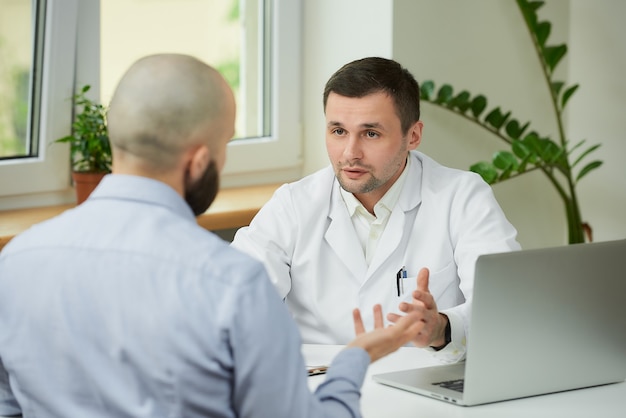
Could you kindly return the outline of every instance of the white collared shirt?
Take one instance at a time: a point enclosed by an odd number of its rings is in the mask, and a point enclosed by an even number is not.
[[[374,215],[368,212],[362,204],[353,194],[340,187],[340,192],[350,216],[353,225],[364,253],[367,264],[369,266],[390,216],[399,198],[409,170],[410,162],[410,158],[407,158],[405,168],[400,176],[382,198],[378,201],[374,207]]]

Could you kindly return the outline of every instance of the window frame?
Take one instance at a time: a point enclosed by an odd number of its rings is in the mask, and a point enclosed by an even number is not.
[[[270,115],[271,131],[270,136],[252,139],[234,141],[229,144],[227,161],[222,175],[222,186],[229,187],[295,180],[301,176],[303,163],[302,153],[301,104],[301,0],[272,0],[273,16],[274,21],[270,24],[272,53],[270,64],[272,68],[270,98],[273,110]]]
[[[99,20],[100,0],[48,0],[45,31],[40,130],[40,155],[35,158],[13,160],[0,165],[0,210],[71,202],[74,197],[70,182],[69,151],[67,145],[53,144],[54,140],[69,134],[71,130],[73,93],[86,84],[91,84],[90,94],[99,98],[100,59],[99,42],[100,24]],[[233,141],[229,144],[227,161],[221,181],[222,188],[290,181],[299,178],[302,172],[301,95],[301,0],[268,0],[272,2],[271,43],[271,93],[271,136]]]
[[[28,202],[32,199],[32,194],[63,190],[68,188],[70,177],[69,152],[67,147],[53,145],[54,140],[68,134],[72,115],[72,104],[70,100],[74,78],[75,44],[76,44],[77,0],[47,0],[47,8],[45,15],[43,66],[41,85],[42,89],[38,124],[39,138],[39,149],[38,156],[3,161],[0,165],[0,197],[0,209],[13,206],[12,201]],[[36,42],[33,26],[33,42]],[[30,126],[37,126],[36,122]]]

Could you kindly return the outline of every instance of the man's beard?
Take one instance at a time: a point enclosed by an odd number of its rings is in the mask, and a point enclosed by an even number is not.
[[[353,194],[363,194],[368,193],[376,189],[381,186],[384,182],[379,179],[370,173],[370,177],[364,183],[356,184],[357,185],[351,184],[349,179],[344,179],[342,176],[342,168],[338,168],[336,171],[336,177],[341,187],[346,191]]]
[[[189,179],[187,178],[185,186],[185,199],[192,210],[195,216],[198,216],[207,210],[215,198],[219,189],[219,174],[215,162],[211,160],[202,176],[195,183],[190,183]]]

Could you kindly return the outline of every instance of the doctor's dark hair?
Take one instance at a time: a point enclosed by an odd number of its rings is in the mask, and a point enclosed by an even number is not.
[[[407,133],[408,129],[420,119],[420,94],[419,85],[411,73],[397,62],[392,60],[378,57],[369,57],[350,62],[342,67],[332,75],[326,84],[323,96],[323,104],[325,112],[328,96],[332,92],[345,97],[360,98],[374,93],[383,92],[387,93],[393,100],[397,114],[400,120],[403,134]]]

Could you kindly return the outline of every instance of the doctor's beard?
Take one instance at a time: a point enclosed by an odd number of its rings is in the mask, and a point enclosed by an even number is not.
[[[356,195],[369,193],[382,187],[389,189],[395,180],[391,179],[397,179],[406,166],[408,156],[407,145],[408,138],[403,137],[396,153],[392,155],[388,161],[382,165],[376,167],[369,164],[365,164],[357,160],[352,163],[346,162],[338,162],[335,166],[335,175],[341,187],[346,191]],[[345,173],[343,171],[344,168],[357,168],[367,171],[367,178],[358,180],[351,180],[344,177]]]
[[[371,168],[363,165],[353,165],[345,164],[336,170],[336,177],[341,187],[346,191],[353,194],[361,194],[368,193],[382,186],[385,182],[372,174]],[[343,179],[343,169],[344,167],[359,168],[367,170],[369,177],[364,183],[355,183],[355,180]]]

